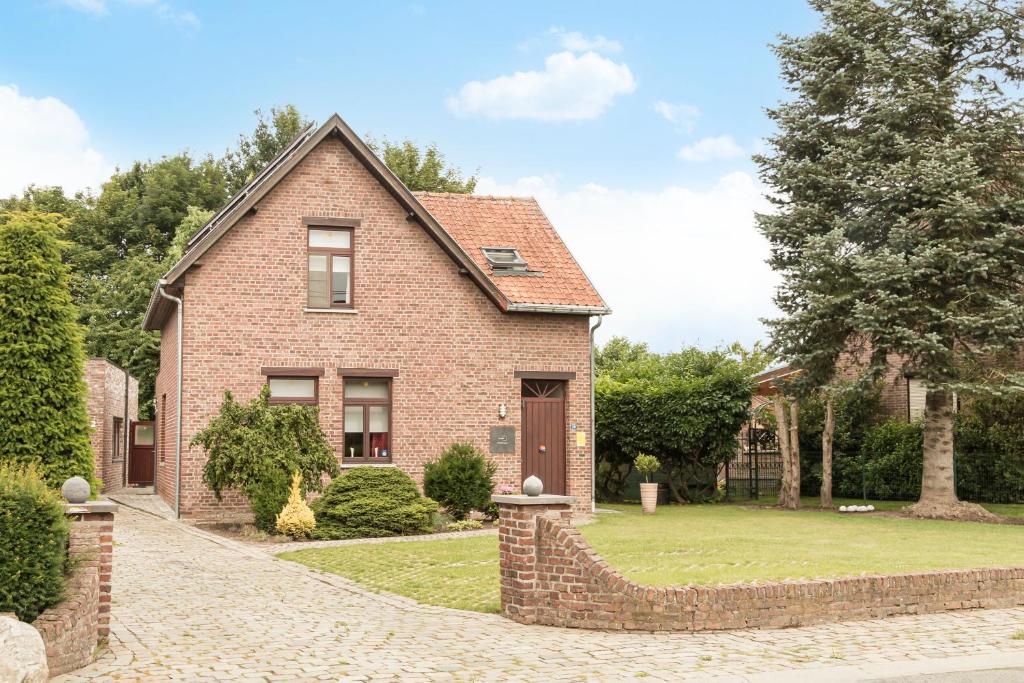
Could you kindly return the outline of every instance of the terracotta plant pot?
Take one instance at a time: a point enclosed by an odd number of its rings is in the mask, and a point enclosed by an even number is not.
[[[640,483],[640,488],[642,508],[643,514],[655,514],[658,498],[659,483]]]

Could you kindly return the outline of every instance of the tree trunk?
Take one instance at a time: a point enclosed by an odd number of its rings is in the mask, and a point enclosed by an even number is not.
[[[782,507],[794,507],[791,503],[791,491],[789,486],[791,461],[789,455],[790,451],[789,440],[790,435],[785,400],[780,393],[772,398],[773,411],[776,418],[776,432],[783,471],[779,489],[778,504]]]
[[[923,468],[920,501],[904,510],[909,514],[920,517],[934,518],[991,520],[998,518],[980,506],[960,501],[956,496],[953,466],[953,425],[952,394],[946,390],[928,389],[926,396],[923,433]]]
[[[801,469],[799,443],[799,403],[794,400],[790,405],[789,437],[790,477],[789,485],[790,489],[789,507],[794,509],[800,507]]]
[[[834,407],[832,399],[828,398],[826,404],[825,421],[822,436],[822,479],[820,493],[820,504],[822,508],[833,508],[832,489],[832,469],[833,441],[835,425]]]

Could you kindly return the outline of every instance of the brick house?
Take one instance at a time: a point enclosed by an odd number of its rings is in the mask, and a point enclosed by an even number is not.
[[[94,470],[96,477],[102,481],[102,491],[116,490],[124,485],[127,475],[127,460],[125,456],[130,446],[128,429],[138,418],[138,381],[124,370],[103,358],[90,358],[86,360],[83,374],[87,389],[87,413],[90,421],[92,450],[94,454]]]
[[[410,192],[337,115],[303,133],[198,232],[183,257],[155,287],[143,327],[161,332],[160,367],[156,382],[156,490],[181,517],[195,519],[241,519],[250,513],[237,494],[218,502],[202,481],[205,453],[189,443],[218,411],[225,390],[246,401],[268,384],[273,400],[318,405],[321,425],[343,468],[361,465],[399,467],[421,483],[424,465],[454,441],[472,441],[499,464],[497,482],[518,487],[525,475],[538,474],[549,491],[576,496],[580,510],[591,508],[591,318],[611,313],[533,199]]]

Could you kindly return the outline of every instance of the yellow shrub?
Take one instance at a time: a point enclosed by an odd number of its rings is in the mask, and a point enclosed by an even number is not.
[[[302,475],[297,471],[293,477],[288,502],[276,518],[276,530],[294,539],[308,538],[316,525],[314,515],[301,493]]]

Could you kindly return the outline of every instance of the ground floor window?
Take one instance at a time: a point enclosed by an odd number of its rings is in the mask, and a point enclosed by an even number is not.
[[[307,376],[271,376],[267,379],[270,392],[269,404],[302,404],[315,405],[318,401],[318,378]]]
[[[391,428],[391,378],[370,378],[344,377],[344,460],[354,462],[391,462],[390,432]]]

